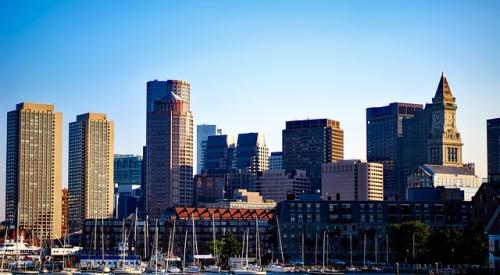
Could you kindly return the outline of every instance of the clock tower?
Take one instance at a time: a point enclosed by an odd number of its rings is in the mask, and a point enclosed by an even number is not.
[[[429,138],[427,144],[428,164],[450,166],[463,166],[462,159],[462,143],[460,134],[457,130],[456,125],[456,108],[457,110],[456,100],[451,91],[446,77],[442,74],[436,93],[432,101],[432,105],[429,110],[431,118],[431,125]]]

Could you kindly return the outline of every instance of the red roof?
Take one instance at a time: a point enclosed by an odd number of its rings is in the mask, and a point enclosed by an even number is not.
[[[273,215],[273,211],[266,209],[247,209],[225,208],[203,208],[181,207],[175,207],[174,212],[170,218],[171,219],[204,219],[211,220],[213,215],[213,219],[234,220],[255,220],[257,216],[259,220],[267,220],[272,219]]]

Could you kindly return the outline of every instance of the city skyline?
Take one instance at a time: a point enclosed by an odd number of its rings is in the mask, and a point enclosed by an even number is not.
[[[368,107],[384,106],[392,102],[428,103],[435,92],[441,70],[447,75],[460,108],[457,121],[464,145],[463,162],[475,162],[478,176],[486,177],[486,119],[499,117],[500,83],[494,77],[500,73],[500,56],[494,45],[498,45],[500,34],[494,23],[498,13],[498,3],[484,2],[480,5],[453,5],[449,2],[410,4],[349,5],[320,2],[312,6],[297,2],[283,6],[283,2],[265,3],[261,5],[218,3],[170,3],[149,2],[138,9],[139,13],[151,12],[145,22],[140,23],[133,20],[135,4],[128,2],[116,10],[109,4],[97,5],[102,9],[91,13],[90,6],[81,1],[58,6],[45,3],[33,3],[29,8],[8,4],[2,9],[0,59],[7,61],[0,69],[1,118],[0,123],[2,132],[6,131],[6,113],[21,102],[40,102],[53,104],[64,114],[63,131],[63,186],[67,186],[68,124],[77,114],[88,112],[103,112],[116,123],[116,153],[142,154],[142,146],[146,143],[145,128],[146,82],[151,80],[184,79],[192,84],[191,102],[196,125],[205,123],[216,124],[230,133],[264,132],[269,151],[281,151],[281,133],[287,120],[328,117],[340,121],[345,134],[345,158],[366,158],[365,139],[365,112]],[[5,197],[5,135],[0,135],[0,196]],[[178,14],[170,12],[164,18],[160,11],[172,9],[194,13],[191,23]],[[107,32],[118,31],[118,40],[132,42],[127,47],[105,38]],[[243,16],[224,32],[219,29],[236,15]],[[78,25],[90,15],[97,20],[88,26]],[[399,13],[407,16],[398,27],[380,30],[404,18]],[[170,43],[168,38],[185,34],[184,39]],[[163,18],[180,23],[179,27],[171,27]],[[315,17],[300,14],[304,8]],[[149,37],[156,32],[167,38]],[[96,50],[103,46],[117,51]],[[459,17],[466,12],[470,15],[465,19]],[[0,220],[5,212],[0,205]],[[99,30],[99,22],[108,27]],[[73,32],[68,31],[76,25],[80,26]],[[341,17],[348,12],[353,18]],[[82,15],[74,15],[81,7]],[[205,26],[201,26],[213,18],[217,18]],[[146,43],[143,51],[136,49]],[[368,18],[357,22],[363,15]]]

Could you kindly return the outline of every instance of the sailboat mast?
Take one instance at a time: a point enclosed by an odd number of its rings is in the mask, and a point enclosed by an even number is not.
[[[135,211],[134,228],[134,244],[133,248],[134,252],[134,256],[136,255],[136,251],[137,249],[136,245],[137,241],[137,223],[138,219],[137,214],[138,214],[138,210],[136,207]]]
[[[365,268],[366,264],[366,232],[364,235],[363,251],[363,265]]]
[[[301,245],[302,251],[302,263],[303,267],[305,265],[304,252],[304,233],[302,233],[302,247]]]
[[[104,268],[105,258],[104,253],[105,249],[104,244],[105,246],[104,241],[104,221],[102,217],[101,220],[102,224],[101,228],[102,250],[102,260],[103,266]]]
[[[276,220],[278,232],[279,241],[280,251],[282,262],[283,265],[285,263],[283,250],[281,236],[280,228],[279,223],[279,219],[277,215],[276,216]]]
[[[315,237],[315,257],[314,261],[316,267],[317,264],[317,260],[318,246],[318,235],[316,232]]]
[[[378,237],[379,236],[375,235],[375,262],[376,266],[378,262]]]
[[[350,264],[351,268],[353,266],[352,255],[352,234],[349,235],[350,241]]]
[[[213,243],[213,249],[214,257],[217,264],[218,262],[218,260],[216,246],[216,236],[215,227],[214,214],[212,214],[212,227]]]
[[[158,219],[156,219],[155,226],[155,274],[159,273],[158,272]]]
[[[323,231],[323,242],[322,247],[323,245],[322,258],[322,270],[324,270],[325,264],[325,256],[326,246],[325,248],[326,242],[326,231]]]
[[[189,230],[186,230],[185,233],[184,246],[183,261],[182,266],[183,264],[183,271],[185,271],[186,254],[187,239],[188,231]]]

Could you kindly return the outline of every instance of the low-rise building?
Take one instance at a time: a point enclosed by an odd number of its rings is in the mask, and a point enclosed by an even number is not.
[[[199,204],[199,206],[214,208],[221,208],[244,209],[262,209],[271,210],[275,208],[277,204],[275,201],[263,199],[263,197],[257,192],[251,192],[245,189],[239,189],[234,192],[232,200],[225,200],[214,203]]]
[[[373,262],[387,262],[385,250],[388,251],[389,261],[393,262],[397,255],[392,254],[390,245],[386,246],[386,238],[391,238],[388,234],[388,225],[409,221],[420,221],[428,225],[432,231],[444,225],[460,229],[469,224],[472,211],[470,202],[460,201],[416,201],[412,202],[394,201],[327,201],[307,195],[304,199],[287,200],[279,203],[276,212],[279,219],[284,253],[289,261],[302,262],[302,254],[306,264],[315,264],[321,263],[322,256],[321,249],[325,238],[330,246],[327,263],[331,263],[332,259],[350,260],[350,239],[352,239],[352,246],[353,260],[359,262],[363,259],[364,236],[366,233],[366,260]]]
[[[415,172],[407,178],[408,188],[429,187],[435,187],[442,186],[445,188],[457,188],[464,191],[464,200],[471,201],[472,197],[476,194],[481,184],[481,178],[477,176],[471,168],[465,166],[459,167],[438,165],[434,165],[424,164],[426,165],[419,166]]]

